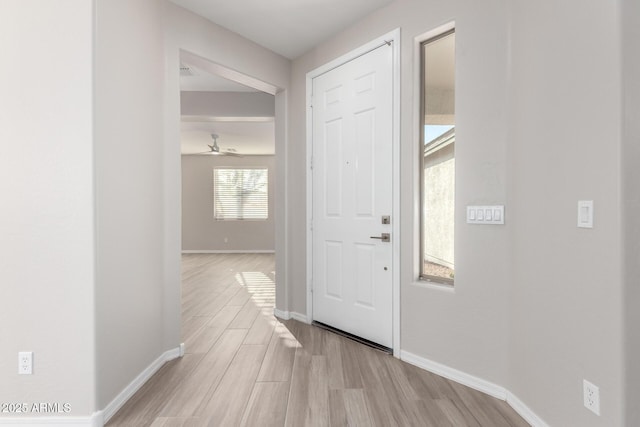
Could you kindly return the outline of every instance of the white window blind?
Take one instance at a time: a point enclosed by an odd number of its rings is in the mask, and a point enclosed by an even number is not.
[[[268,172],[267,168],[245,169],[231,169],[215,168],[213,177],[214,185],[214,219],[219,220],[264,220],[268,218]]]

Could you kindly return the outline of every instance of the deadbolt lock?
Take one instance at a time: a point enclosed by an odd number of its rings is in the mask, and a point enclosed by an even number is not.
[[[390,224],[391,222],[390,216],[388,215],[384,215],[386,216],[382,216],[382,224]]]

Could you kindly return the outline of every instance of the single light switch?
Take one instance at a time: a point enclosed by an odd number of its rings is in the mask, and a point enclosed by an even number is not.
[[[494,209],[493,213],[493,217],[494,221],[500,222],[502,218],[501,211],[500,209]]]
[[[486,221],[492,221],[493,219],[492,213],[492,209],[485,209],[485,217]]]
[[[476,220],[476,210],[474,209],[469,209],[469,220],[474,221]]]
[[[593,201],[591,200],[589,201],[578,201],[578,221],[577,226],[580,228],[593,228]]]
[[[481,209],[480,208],[477,212],[477,220],[480,221],[484,221],[484,211]]]

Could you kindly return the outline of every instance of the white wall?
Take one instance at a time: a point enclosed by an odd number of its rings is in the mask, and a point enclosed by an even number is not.
[[[615,2],[567,0],[562,2],[512,2],[511,49],[511,76],[509,158],[509,214],[513,224],[511,259],[513,268],[510,305],[510,389],[552,425],[609,426],[622,425],[622,301],[620,205],[621,89],[619,11]],[[598,418],[584,408],[581,399],[583,378],[600,387],[602,416]],[[593,200],[595,208],[594,229],[581,229],[577,227],[577,200]]]
[[[566,401],[567,410],[546,410],[548,419],[560,425],[571,422],[583,425],[620,425],[621,386],[620,365],[621,335],[620,216],[620,145],[619,34],[611,28],[619,28],[616,5],[575,2],[567,2],[552,14],[520,5],[514,18],[514,61],[521,90],[514,102],[514,121],[518,124],[514,140],[514,168],[519,172],[512,191],[527,194],[528,201],[522,198],[516,208],[523,225],[514,239],[518,242],[514,252],[517,262],[513,305],[514,333],[512,342],[514,390],[534,406],[550,408],[558,404],[558,400],[578,390],[582,377],[600,385],[604,419],[599,420],[584,411],[575,399]],[[575,203],[577,199],[594,199],[596,206],[596,226],[594,230],[575,230]],[[560,208],[556,216],[547,210],[534,218],[530,206],[543,204]],[[543,277],[535,266],[543,263],[552,266],[551,273]],[[545,162],[544,173],[536,176],[535,165]],[[541,24],[548,29],[542,37],[534,32]],[[585,327],[585,318],[595,322],[595,327]],[[541,363],[550,354],[556,355],[550,362]],[[571,26],[567,26],[567,16],[571,16]],[[555,386],[551,391],[548,386],[551,380]],[[579,16],[572,14],[578,9],[582,10]],[[544,67],[543,61],[555,67]]]
[[[291,211],[305,209],[305,75],[309,71],[398,26],[402,29],[401,122],[402,181],[401,349],[506,387],[550,425],[612,426],[622,424],[622,299],[620,205],[621,80],[618,7],[616,2],[550,1],[438,1],[398,0],[293,62],[288,157],[289,189]],[[417,191],[416,101],[419,91],[415,76],[414,37],[454,19],[456,23],[456,206],[456,284],[454,293],[417,285],[417,228],[415,198]],[[290,302],[293,311],[305,313],[305,215],[290,218],[289,248]],[[505,226],[474,226],[465,224],[464,206],[472,204],[506,204]],[[601,386],[602,415],[598,418],[582,406],[582,378]],[[591,231],[576,228],[577,200],[595,200],[596,226]],[[585,318],[595,322],[595,327],[585,327]]]
[[[164,352],[179,345],[179,301],[172,293],[165,294],[164,246],[165,228],[163,213],[163,130],[164,48],[162,32],[160,2],[156,0],[98,0],[96,14],[95,71],[95,148],[97,261],[96,308],[97,333],[96,346],[97,353],[98,405],[102,409],[139,374]],[[180,281],[174,279],[171,284],[179,289]],[[172,323],[171,330],[164,329]],[[177,253],[174,262],[179,263]]]
[[[241,157],[217,156],[182,156],[182,251],[275,251],[275,228],[274,205],[275,183],[275,156],[245,156]],[[216,221],[213,217],[213,171],[214,167],[226,167],[245,168],[264,167],[268,169],[269,188],[268,193],[268,220],[230,221]]]
[[[94,222],[92,158],[92,30],[93,3],[82,0],[49,1],[27,0],[3,0],[0,5],[0,192],[2,199],[0,214],[0,323],[0,402],[49,402],[70,403],[72,416],[88,416],[95,410],[94,308]],[[17,376],[17,351],[34,351],[34,373],[30,376]],[[33,417],[56,415],[31,413],[22,416]],[[0,419],[17,415],[0,413]]]
[[[182,115],[212,116],[217,117],[273,117],[275,112],[274,109],[274,99],[273,95],[261,92],[211,92],[189,91],[182,91],[180,99]]]
[[[179,275],[171,283],[178,291],[171,300],[165,293],[164,240],[162,135],[163,47],[159,1],[22,1],[3,1],[0,16],[2,58],[2,168],[3,206],[1,247],[3,263],[0,273],[7,286],[0,302],[0,321],[7,326],[0,355],[0,401],[70,403],[71,411],[67,416],[86,417],[103,408],[164,350],[179,345]],[[16,376],[17,351],[34,350],[34,376]],[[175,252],[174,269],[179,273],[179,251]],[[28,416],[60,416],[46,413]]]
[[[625,425],[632,426],[640,425],[640,363],[640,290],[638,278],[640,276],[640,220],[638,214],[640,210],[640,122],[640,80],[640,11],[640,3],[634,0],[623,0],[621,11],[623,22],[623,30],[622,34],[623,82],[622,161],[622,183],[623,245],[624,255],[623,259],[625,291],[624,297],[625,327],[625,416]]]

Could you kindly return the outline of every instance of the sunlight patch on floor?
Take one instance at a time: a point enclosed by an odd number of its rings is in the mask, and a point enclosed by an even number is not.
[[[263,272],[240,272],[235,275],[236,281],[248,291],[257,307],[275,307],[275,281]]]

